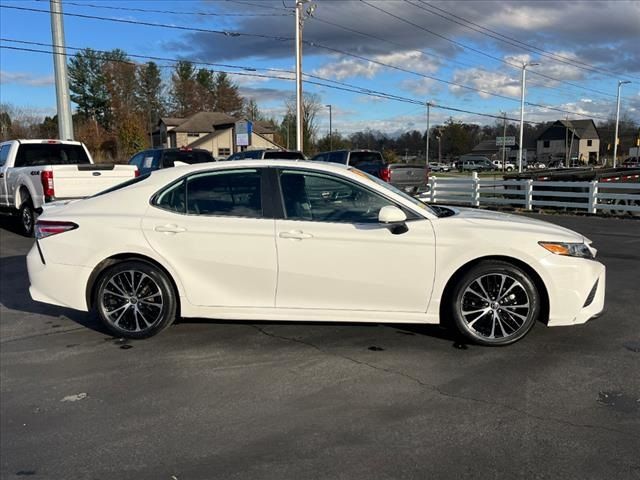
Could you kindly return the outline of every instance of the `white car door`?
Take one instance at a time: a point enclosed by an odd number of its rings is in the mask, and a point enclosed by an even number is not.
[[[294,169],[286,169],[279,172],[285,218],[276,220],[276,240],[278,252],[278,284],[276,303],[277,308],[293,308],[417,312],[426,311],[432,288],[435,262],[435,247],[434,234],[430,221],[413,213],[414,218],[407,221],[408,231],[396,234],[377,220],[380,208],[395,203],[362,185],[338,175]]]
[[[196,173],[167,188],[156,196],[142,222],[142,228],[149,243],[170,265],[179,277],[190,304],[201,306],[248,307],[274,307],[277,276],[277,265],[273,218],[266,218],[262,205],[262,169],[239,169]]]

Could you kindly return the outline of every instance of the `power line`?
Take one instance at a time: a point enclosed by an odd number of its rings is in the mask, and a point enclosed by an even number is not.
[[[336,85],[326,84],[317,81],[309,80],[304,80],[305,83],[324,87],[332,89],[356,93],[367,96],[382,98],[421,106],[425,105],[423,101],[407,97],[403,97],[381,93],[377,93],[367,89],[354,89]],[[212,72],[243,76],[292,81],[294,80],[290,77],[246,72],[226,71],[218,69],[211,69]],[[458,112],[501,120],[505,117],[502,116],[456,108],[440,104],[436,105],[432,104],[432,108],[436,108],[444,110]],[[0,44],[0,49],[46,54],[61,55],[68,57],[73,55],[67,53],[23,47],[15,47]],[[116,59],[112,60],[117,63],[123,63],[131,65],[138,65],[134,62]],[[159,65],[160,68],[174,68],[175,65]],[[507,117],[507,121],[518,122],[518,119]],[[544,123],[546,122],[528,121],[525,123],[536,124]],[[98,53],[110,53],[105,51],[93,50]],[[153,60],[156,57],[145,57]],[[135,57],[142,57],[140,54]],[[175,62],[181,61],[176,59]]]
[[[194,27],[189,27],[149,22],[138,20],[131,20],[74,13],[67,12],[57,13],[55,14],[60,14],[65,16],[113,22],[134,25],[141,25],[153,27],[167,28],[185,31],[190,31],[222,35],[230,37],[250,37],[274,40],[283,41],[290,41],[295,40],[291,37],[286,37],[261,34],[200,28]],[[23,11],[27,11],[50,14],[49,10],[38,9],[26,7],[9,6],[0,4],[0,8]]]
[[[516,98],[446,80],[430,75],[414,71],[386,63],[349,52],[320,44],[305,39],[304,44],[310,46],[323,49],[355,58],[375,64],[439,82],[466,90],[473,91],[515,102],[521,102]],[[65,12],[61,15],[122,23],[155,27],[219,34],[235,37],[243,36],[263,38],[274,40],[285,41],[294,40],[290,37],[280,37],[261,34],[253,34],[242,32],[230,32],[218,30],[207,29],[138,21],[118,19],[110,17],[104,17],[78,14]],[[22,7],[9,6],[0,4],[0,8],[4,8],[27,11],[30,11],[50,14],[48,10],[37,9]],[[562,110],[562,113],[566,113],[591,118],[591,116],[577,112]],[[549,106],[528,102],[527,105],[543,108],[554,109]],[[236,68],[238,67],[232,66],[228,68]],[[365,0],[360,1],[367,3]]]
[[[424,0],[416,0],[421,3],[452,17],[491,33],[503,38],[502,39],[475,29],[473,30],[509,44],[517,46],[510,42],[516,42],[522,48],[529,51],[534,50],[544,56],[548,56],[561,63],[578,64],[605,72],[609,72],[617,76],[627,76],[638,79],[640,77],[635,77],[625,74],[623,74],[591,65],[585,62],[548,51],[531,44],[519,40],[513,37],[508,36],[452,13],[437,6],[431,4]],[[430,12],[448,20],[470,28],[468,25],[464,25],[444,16],[440,15],[435,12]],[[409,3],[426,11],[428,10],[408,2]]]
[[[354,33],[403,48],[403,49],[410,48],[410,51],[414,51],[426,56],[444,59],[447,62],[471,68],[475,68],[482,72],[493,73],[492,71],[474,65],[449,58],[445,56],[430,52],[426,52],[423,50],[411,48],[397,42],[364,32],[359,31],[319,17],[315,14],[312,20],[339,28],[349,32]],[[593,92],[611,97],[616,99],[616,95],[604,92],[587,87],[582,86],[560,79],[537,72],[530,72],[539,76],[555,82],[562,83],[587,91]],[[557,87],[540,83],[529,82],[529,85],[536,86],[543,88],[556,90],[562,92],[568,92],[573,95],[575,92]]]
[[[504,59],[487,53],[483,51],[467,45],[440,34],[407,19],[399,16],[380,7],[372,4],[365,0],[359,0],[370,7],[396,19],[444,40],[453,44],[463,49],[469,50],[478,54],[520,70],[522,66],[508,61]],[[539,72],[531,71],[532,74],[555,81],[568,84],[578,88],[580,88],[604,95],[615,97],[614,95],[587,87],[580,86]],[[412,5],[417,6],[409,2]]]
[[[146,9],[129,7],[104,5],[98,5],[86,3],[80,3],[65,1],[63,5],[68,5],[98,9],[102,9],[120,11],[126,11],[142,13],[157,13],[164,14],[187,15],[206,17],[258,17],[289,16],[292,14],[250,13],[231,13],[209,12],[176,11],[166,10]],[[38,2],[48,2],[48,0],[34,0]],[[55,3],[63,3],[59,0],[54,0]]]

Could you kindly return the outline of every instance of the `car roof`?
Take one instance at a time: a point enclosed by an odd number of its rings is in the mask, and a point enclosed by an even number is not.
[[[78,141],[63,140],[53,139],[14,139],[10,140],[0,143],[6,143],[17,142],[21,144],[55,144],[76,145],[82,145],[82,143]]]
[[[175,176],[176,178],[186,174],[195,173],[202,171],[221,170],[234,170],[248,168],[283,167],[284,168],[305,168],[319,171],[336,172],[343,173],[351,168],[345,165],[321,162],[314,162],[305,160],[265,159],[243,159],[230,162],[231,161],[208,162],[175,167],[170,169],[164,169],[153,172],[154,178]]]

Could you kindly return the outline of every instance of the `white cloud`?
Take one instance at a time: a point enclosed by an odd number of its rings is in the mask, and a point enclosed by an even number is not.
[[[54,75],[42,76],[36,76],[30,73],[18,72],[10,72],[2,70],[0,73],[0,84],[12,84],[35,87],[50,86],[54,84]]]
[[[486,92],[494,93],[515,98],[520,95],[520,79],[514,76],[499,70],[494,71],[482,70],[475,68],[464,70],[455,70],[453,76],[453,82],[478,89],[483,91],[476,94],[485,99],[493,96]],[[468,89],[453,85],[448,88],[453,93],[460,96],[471,93],[475,93]]]

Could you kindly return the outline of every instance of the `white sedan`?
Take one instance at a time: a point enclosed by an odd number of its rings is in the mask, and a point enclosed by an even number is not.
[[[177,316],[220,319],[423,323],[453,322],[460,332],[480,345],[506,345],[521,339],[539,319],[551,326],[581,324],[603,311],[606,267],[594,260],[595,252],[588,239],[572,231],[530,218],[471,209],[427,206],[379,180],[353,168],[318,162],[265,160],[201,164],[162,170],[140,177],[94,197],[45,211],[36,224],[36,241],[27,258],[32,299],[84,311],[95,310],[108,329],[116,336],[139,338],[152,336],[170,325]]]

